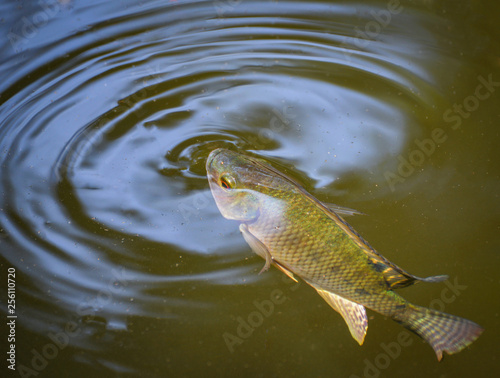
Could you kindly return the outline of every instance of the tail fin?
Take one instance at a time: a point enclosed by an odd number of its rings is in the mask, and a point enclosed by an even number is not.
[[[443,352],[450,354],[456,353],[460,351],[477,339],[483,331],[483,328],[473,322],[466,319],[430,309],[410,304],[401,319],[394,319],[410,330],[414,332],[429,343],[434,350],[440,362]]]

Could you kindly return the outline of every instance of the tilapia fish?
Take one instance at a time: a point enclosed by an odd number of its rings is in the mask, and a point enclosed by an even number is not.
[[[427,341],[432,347],[440,361],[444,352],[450,354],[457,353],[478,338],[483,329],[475,322],[410,303],[393,291],[420,282],[441,282],[448,276],[436,276],[425,278],[416,277],[386,259],[370,246],[341,216],[357,214],[354,210],[324,204],[311,195],[295,181],[260,159],[225,149],[216,149],[210,153],[206,165],[209,184],[219,210],[225,218],[239,221],[242,235],[254,252],[265,259],[264,271],[273,265],[295,280],[296,275],[313,287],[345,320],[353,337],[361,345],[364,340],[368,324],[365,307],[391,318]]]

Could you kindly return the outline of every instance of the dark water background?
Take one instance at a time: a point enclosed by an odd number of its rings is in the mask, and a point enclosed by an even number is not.
[[[0,158],[1,342],[1,376],[73,377],[272,376],[321,377],[492,377],[499,373],[499,204],[500,6],[494,1],[239,1],[100,1],[45,0],[0,2]],[[486,331],[469,349],[438,363],[431,348],[413,335],[408,339],[400,325],[371,312],[366,342],[361,348],[351,337],[342,319],[307,285],[293,283],[275,269],[258,276],[264,261],[249,251],[234,222],[223,219],[209,193],[204,166],[207,155],[218,146],[249,151],[280,165],[319,198],[368,213],[348,221],[375,247],[388,258],[416,275],[449,274],[449,284],[424,284],[401,291],[411,301],[475,320]],[[15,268],[15,344],[17,373],[8,369],[7,272]]]

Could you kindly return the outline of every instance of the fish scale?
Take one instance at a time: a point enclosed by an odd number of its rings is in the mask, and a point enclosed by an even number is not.
[[[372,248],[339,214],[352,215],[357,211],[334,206],[332,210],[311,195],[299,184],[261,159],[224,149],[216,149],[210,153],[206,165],[210,188],[220,212],[225,218],[239,221],[242,234],[254,252],[266,260],[263,271],[273,265],[292,278],[299,277],[315,288],[322,298],[344,318],[353,337],[362,345],[368,325],[365,307],[391,318],[427,341],[433,348],[439,361],[444,353],[452,354],[458,352],[473,342],[484,330],[472,321],[409,303],[393,291],[419,282],[441,282],[448,276],[437,276],[422,278],[410,274],[385,258]]]
[[[385,302],[376,301],[373,296],[377,291],[385,294],[387,286],[381,275],[373,275],[371,271],[364,270],[359,272],[352,269],[353,265],[342,264],[354,258],[368,260],[356,253],[359,247],[333,222],[327,216],[305,197],[295,195],[293,200],[289,198],[289,203],[284,214],[277,220],[273,215],[272,208],[261,213],[258,221],[249,225],[249,229],[258,239],[265,240],[272,257],[291,271],[295,272],[307,281],[321,282],[321,287],[328,290],[332,290],[357,302],[363,301],[366,306],[389,316],[393,306],[383,306]],[[372,275],[378,282],[370,291],[366,300],[361,290],[368,291],[364,281],[359,279],[367,275]],[[277,226],[281,229],[281,233],[267,232]],[[297,218],[306,220],[300,223],[289,221]],[[334,270],[337,274],[329,274]],[[314,224],[308,220],[315,220]],[[371,305],[372,300],[376,302]]]

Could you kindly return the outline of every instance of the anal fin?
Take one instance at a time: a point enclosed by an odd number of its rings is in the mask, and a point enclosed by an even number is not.
[[[346,299],[331,292],[324,290],[312,285],[317,291],[320,296],[334,309],[342,316],[347,324],[353,338],[362,346],[368,327],[368,320],[364,306]]]

